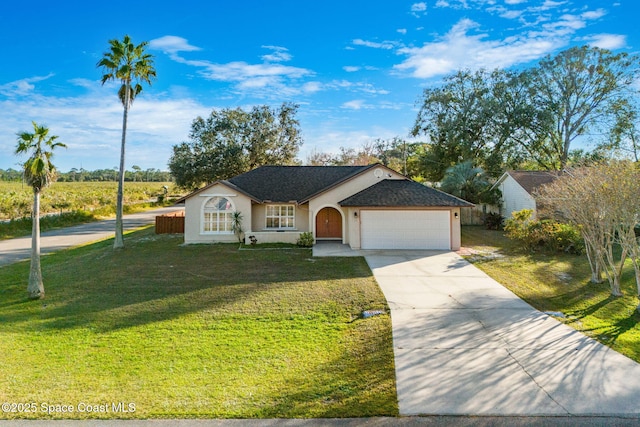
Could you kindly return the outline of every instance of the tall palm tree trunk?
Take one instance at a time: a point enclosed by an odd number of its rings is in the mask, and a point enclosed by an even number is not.
[[[45,295],[42,277],[40,259],[40,217],[39,213],[40,207],[40,192],[34,189],[34,198],[32,218],[32,249],[30,271],[28,286],[27,290],[30,299],[42,299]]]
[[[125,155],[126,133],[128,117],[128,112],[130,101],[130,88],[128,83],[125,90],[125,97],[123,117],[122,135],[121,144],[120,160],[117,195],[116,210],[116,224],[114,244],[114,249],[120,249],[124,248],[123,225],[123,192],[125,176]]]

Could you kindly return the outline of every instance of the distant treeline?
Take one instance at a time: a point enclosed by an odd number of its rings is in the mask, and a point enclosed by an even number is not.
[[[64,182],[90,182],[117,181],[118,175],[118,171],[113,169],[100,169],[91,171],[80,168],[80,169],[73,168],[68,172],[58,172],[57,181]],[[133,170],[125,172],[125,181],[136,182],[169,182],[173,180],[170,172],[152,168],[144,170],[134,165]],[[0,168],[0,181],[22,181],[22,171],[13,169],[4,170]]]

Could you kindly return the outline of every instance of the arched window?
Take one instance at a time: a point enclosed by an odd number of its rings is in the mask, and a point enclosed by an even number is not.
[[[215,233],[228,234],[232,233],[232,215],[235,210],[233,203],[229,199],[219,196],[210,198],[205,204],[203,211],[203,233]]]

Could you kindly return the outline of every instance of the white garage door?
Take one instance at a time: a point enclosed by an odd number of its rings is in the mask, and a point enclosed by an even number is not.
[[[450,211],[417,211],[377,210],[362,210],[361,215],[361,249],[443,249],[447,250],[451,248],[450,235]]]

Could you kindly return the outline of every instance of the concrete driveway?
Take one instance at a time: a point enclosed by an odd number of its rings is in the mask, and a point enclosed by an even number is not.
[[[391,312],[399,405],[401,415],[437,414],[444,415],[582,415],[640,417],[640,365],[531,307],[478,269],[453,252],[419,251],[362,251],[390,305]]]

